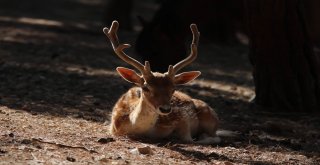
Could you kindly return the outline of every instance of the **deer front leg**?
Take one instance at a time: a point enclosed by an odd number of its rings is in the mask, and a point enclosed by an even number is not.
[[[129,120],[129,116],[127,115],[122,115],[114,114],[112,118],[110,129],[111,134],[116,135],[124,135],[128,134],[129,130],[130,132],[131,126],[129,125],[131,125]]]
[[[192,143],[194,142],[192,138],[190,124],[190,122],[186,121],[181,121],[178,126],[177,129],[177,134],[180,139],[181,141],[182,139],[182,142],[188,143]]]

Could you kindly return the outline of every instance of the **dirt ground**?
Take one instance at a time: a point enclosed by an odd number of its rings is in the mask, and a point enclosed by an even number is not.
[[[279,113],[271,113],[255,110],[251,102],[254,97],[254,88],[251,75],[251,68],[247,58],[248,48],[242,45],[228,46],[219,46],[209,43],[202,44],[199,48],[199,57],[190,68],[202,71],[201,78],[179,89],[194,97],[205,101],[217,111],[221,121],[221,130],[235,131],[236,137],[223,137],[220,145],[204,145],[182,144],[175,140],[151,141],[147,139],[132,140],[125,137],[112,137],[108,132],[110,113],[118,97],[132,86],[120,78],[115,71],[116,66],[127,66],[114,55],[109,43],[102,32],[103,24],[101,20],[107,0],[31,0],[25,1],[11,0],[9,1],[0,1],[0,164],[226,164],[319,164],[320,160],[320,117],[313,114],[293,113],[289,114]],[[157,7],[149,1],[136,1],[134,14],[146,14],[148,18]],[[133,43],[139,31],[132,32],[120,32],[120,38],[124,41]],[[136,148],[142,148],[147,146],[152,150],[147,154],[134,152]],[[128,53],[134,55],[132,48]],[[135,29],[139,30],[139,26],[135,24]]]

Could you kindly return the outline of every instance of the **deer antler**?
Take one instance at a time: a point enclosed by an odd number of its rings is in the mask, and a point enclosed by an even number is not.
[[[107,37],[108,37],[111,43],[115,53],[124,61],[133,66],[137,69],[145,76],[150,75],[151,71],[149,62],[147,61],[145,61],[145,65],[142,64],[136,60],[126,54],[125,54],[123,50],[130,47],[130,44],[120,44],[117,34],[119,24],[117,21],[113,21],[111,26],[110,29],[106,27],[102,29],[104,30],[103,31]]]
[[[200,32],[199,32],[197,27],[196,24],[191,24],[190,27],[193,35],[193,39],[191,45],[191,51],[189,56],[183,60],[174,65],[175,66],[170,65],[168,69],[168,74],[171,75],[175,75],[179,70],[193,62],[196,59],[197,55],[197,48],[199,40]]]

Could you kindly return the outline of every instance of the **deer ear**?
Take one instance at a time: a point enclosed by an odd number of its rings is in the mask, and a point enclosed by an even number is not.
[[[191,71],[189,72],[184,72],[179,74],[174,77],[174,84],[178,85],[185,84],[193,80],[198,77],[201,73],[200,71]]]
[[[143,79],[133,70],[127,68],[121,67],[117,67],[116,69],[118,73],[119,73],[122,78],[129,82],[134,83],[138,85],[143,83]]]

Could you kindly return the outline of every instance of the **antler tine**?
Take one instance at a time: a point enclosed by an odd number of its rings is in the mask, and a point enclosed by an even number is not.
[[[124,61],[133,66],[137,69],[143,74],[145,73],[144,66],[139,62],[126,54],[125,54],[123,50],[130,47],[130,44],[120,44],[117,34],[119,24],[117,21],[113,21],[111,26],[109,30],[107,27],[103,28],[103,31],[105,34],[109,39],[113,47],[115,53]]]
[[[174,72],[173,66],[171,65],[169,65],[167,74],[172,77],[174,77],[175,73]]]
[[[199,40],[200,32],[199,32],[197,27],[196,24],[191,24],[190,27],[193,35],[193,39],[191,45],[191,51],[189,56],[183,60],[173,66],[173,73],[175,74],[181,69],[191,63],[196,59],[197,55],[197,48]],[[171,70],[167,71],[170,72],[170,71]]]
[[[145,61],[144,70],[143,76],[146,80],[147,79],[153,76],[151,73],[152,72],[151,69],[149,61]]]

